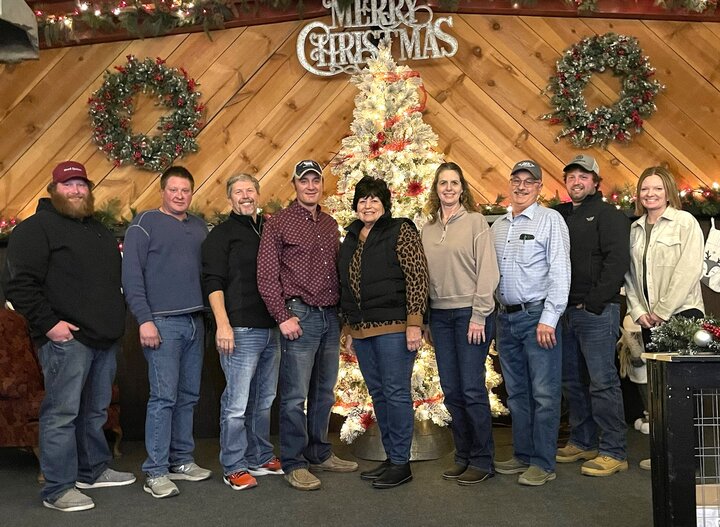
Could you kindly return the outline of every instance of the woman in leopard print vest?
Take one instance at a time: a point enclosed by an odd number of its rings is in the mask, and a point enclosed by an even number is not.
[[[363,479],[371,480],[374,488],[389,488],[410,481],[412,477],[409,461],[413,431],[414,413],[411,392],[411,377],[416,354],[422,339],[421,327],[427,304],[428,270],[418,231],[409,219],[391,217],[391,196],[384,180],[365,177],[356,184],[353,205],[358,218],[349,226],[340,250],[339,267],[341,286],[341,308],[344,327],[346,352],[357,355],[358,362],[371,396],[387,459],[375,469],[360,473]]]

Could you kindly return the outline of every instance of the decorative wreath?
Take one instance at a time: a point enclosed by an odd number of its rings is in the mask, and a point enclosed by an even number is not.
[[[550,102],[556,111],[540,116],[552,124],[562,124],[565,128],[558,134],[556,141],[567,136],[574,145],[581,148],[587,148],[595,144],[605,145],[614,140],[623,143],[630,142],[633,134],[641,132],[643,127],[643,118],[648,118],[657,110],[654,101],[663,86],[652,78],[656,70],[650,66],[648,57],[643,55],[636,38],[612,33],[586,38],[565,51],[563,56],[557,63],[556,73],[551,77],[547,90],[554,92]],[[589,111],[582,93],[594,72],[602,72],[611,69],[615,76],[622,77],[619,98],[612,106],[601,106]]]
[[[118,166],[131,162],[138,168],[154,171],[163,171],[177,158],[189,152],[195,152],[199,149],[195,138],[203,125],[202,119],[205,107],[198,102],[201,94],[195,90],[197,83],[182,69],[168,68],[162,58],[139,61],[132,55],[127,55],[127,64],[115,67],[117,73],[106,72],[104,83],[89,99],[89,112],[92,122],[94,142]],[[134,132],[130,125],[134,110],[135,96],[141,91],[158,97],[158,104],[174,110],[170,113],[161,117],[157,129],[162,133],[154,136]]]

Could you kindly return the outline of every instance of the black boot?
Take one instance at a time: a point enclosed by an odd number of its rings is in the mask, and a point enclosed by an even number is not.
[[[361,472],[360,475],[361,479],[368,480],[374,480],[381,476],[392,464],[389,459],[387,459],[373,469]]]
[[[385,471],[383,474],[373,481],[372,486],[379,489],[390,488],[395,487],[404,483],[409,482],[412,478],[411,468],[409,463],[399,465],[391,464]]]

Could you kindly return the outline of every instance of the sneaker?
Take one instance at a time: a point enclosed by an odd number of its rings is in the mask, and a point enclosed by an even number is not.
[[[509,460],[503,461],[495,461],[494,464],[496,472],[502,474],[510,474],[523,473],[528,469],[529,465],[513,456]]]
[[[291,486],[299,490],[304,490],[308,491],[312,490],[316,490],[320,488],[321,484],[320,480],[313,475],[305,468],[298,468],[285,475],[285,478]]]
[[[239,471],[241,472],[236,472],[229,475],[224,475],[223,480],[225,484],[230,486],[234,490],[243,490],[252,488],[257,486],[257,480],[247,471]]]
[[[472,467],[468,467],[457,479],[457,484],[464,486],[472,485],[483,482],[495,476],[494,474],[485,471],[478,468]]]
[[[104,472],[96,479],[94,483],[88,483],[77,481],[75,485],[78,489],[88,489],[110,487],[130,485],[136,481],[136,478],[134,474],[127,472],[119,472],[107,467]]]
[[[609,476],[617,472],[628,470],[628,464],[627,460],[618,460],[609,456],[603,455],[595,458],[595,459],[587,461],[581,466],[581,472],[583,475],[594,476]]]
[[[252,476],[275,475],[280,475],[285,474],[281,467],[281,462],[276,456],[269,460],[269,461],[258,467],[250,467],[248,471]]]
[[[179,494],[179,490],[175,484],[170,480],[168,476],[165,475],[153,478],[149,477],[146,479],[143,490],[151,495],[155,498],[164,498],[174,496]]]
[[[58,498],[51,502],[47,500],[43,500],[43,505],[48,508],[65,512],[73,512],[91,509],[95,507],[94,501],[89,497],[74,488],[70,488]]]
[[[551,471],[546,471],[538,466],[534,465],[530,465],[528,469],[521,474],[518,478],[518,483],[522,485],[533,486],[541,486],[548,482],[556,479],[556,473]]]
[[[642,434],[649,435],[650,430],[649,425],[651,423],[647,422],[643,422],[640,428],[640,431]]]
[[[193,462],[181,465],[174,467],[170,467],[167,477],[172,480],[202,481],[201,480],[209,479],[212,474],[210,470],[200,467]]]
[[[442,474],[442,478],[446,480],[455,480],[463,474],[469,466],[456,463],[453,466],[446,470]]]
[[[333,453],[331,453],[330,457],[320,464],[313,464],[309,467],[314,470],[319,470],[333,472],[352,472],[358,470],[358,464],[353,461],[344,460],[339,458]]]
[[[591,460],[598,456],[598,450],[584,450],[570,443],[568,443],[565,447],[559,448],[556,453],[556,461],[560,463],[568,463],[580,460]]]
[[[649,459],[644,459],[639,462],[639,467],[644,470],[651,470],[651,459],[647,458]]]

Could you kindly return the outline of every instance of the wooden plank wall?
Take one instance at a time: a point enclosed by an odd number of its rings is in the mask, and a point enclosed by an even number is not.
[[[311,75],[299,65],[295,52],[296,36],[308,20],[213,32],[211,41],[202,33],[41,51],[40,61],[0,67],[0,217],[28,216],[43,195],[53,166],[61,160],[75,159],[85,163],[96,185],[96,203],[119,197],[126,213],[159,205],[157,174],[128,167],[117,168],[91,143],[87,103],[88,96],[101,84],[104,71],[124,62],[127,55],[167,58],[169,66],[184,67],[199,81],[208,110],[207,124],[199,136],[200,151],[177,162],[188,167],[197,179],[195,206],[207,213],[228,209],[224,194],[224,180],[237,171],[251,172],[261,179],[263,200],[291,198],[290,170],[297,160],[311,156],[327,166],[338,150],[341,138],[349,132],[356,91],[345,75],[327,79]],[[506,194],[509,169],[520,158],[534,158],[546,169],[544,195],[564,194],[561,169],[578,151],[567,142],[553,140],[559,128],[537,118],[548,111],[548,97],[541,93],[562,51],[585,36],[613,31],[637,37],[667,89],[657,100],[659,110],[647,123],[646,132],[629,145],[612,144],[607,150],[593,149],[588,152],[598,158],[606,190],[634,182],[645,167],[666,163],[684,185],[694,186],[720,181],[720,53],[720,23],[708,23],[470,15],[454,15],[454,33],[460,44],[458,54],[450,59],[411,63],[422,75],[429,97],[424,119],[437,131],[445,157],[463,165],[481,202],[493,202],[498,194]],[[594,75],[585,95],[591,103],[608,103],[616,99],[619,83],[608,74]],[[141,100],[132,125],[135,130],[153,131],[158,114],[149,100]],[[333,192],[335,181],[326,170],[326,192]]]

